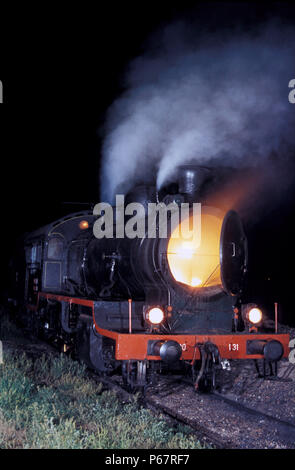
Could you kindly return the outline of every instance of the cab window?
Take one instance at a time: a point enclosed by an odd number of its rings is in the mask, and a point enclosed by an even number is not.
[[[60,259],[62,258],[63,242],[60,238],[54,237],[56,238],[51,238],[48,243],[48,259]]]

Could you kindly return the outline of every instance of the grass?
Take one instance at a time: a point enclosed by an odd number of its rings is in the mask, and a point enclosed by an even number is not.
[[[24,336],[22,330],[17,327],[8,314],[2,306],[0,306],[0,340],[14,341],[12,342],[17,343],[21,342],[24,343],[30,342]]]
[[[0,365],[0,448],[82,449],[86,448],[105,449],[185,449],[202,448],[201,443],[197,441],[190,428],[183,426],[171,427],[163,417],[158,417],[140,405],[135,395],[129,403],[123,403],[113,391],[106,390],[90,378],[84,366],[64,355],[56,357],[46,356],[33,360],[23,353],[7,352],[4,356],[4,363]]]

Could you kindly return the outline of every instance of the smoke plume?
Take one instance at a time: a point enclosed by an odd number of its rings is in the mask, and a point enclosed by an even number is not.
[[[125,192],[138,183],[154,181],[159,189],[172,178],[176,166],[186,163],[209,165],[241,167],[258,166],[262,172],[277,154],[282,174],[287,177],[283,167],[295,150],[295,106],[288,102],[288,83],[295,75],[295,29],[276,20],[250,32],[239,31],[199,34],[197,29],[182,22],[169,25],[150,40],[145,53],[130,64],[125,77],[125,91],[110,107],[107,116],[103,149],[102,186],[102,199],[112,201],[115,194]]]

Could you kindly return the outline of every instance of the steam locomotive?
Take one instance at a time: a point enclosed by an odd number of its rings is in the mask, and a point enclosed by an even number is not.
[[[157,236],[149,237],[147,231],[142,237],[98,238],[94,235],[94,225],[104,214],[88,210],[70,214],[25,236],[19,252],[13,263],[14,291],[11,300],[16,306],[25,328],[62,346],[63,351],[71,352],[99,373],[110,374],[120,371],[126,385],[132,390],[147,386],[163,370],[176,370],[189,373],[196,389],[210,390],[216,386],[216,370],[230,367],[230,359],[263,359],[269,366],[270,373],[275,373],[278,360],[288,356],[289,335],[263,332],[263,312],[254,304],[242,304],[242,295],[247,265],[247,242],[242,223],[237,212],[207,205],[203,189],[210,184],[210,168],[187,166],[179,168],[176,182],[159,193],[154,186],[137,186],[126,195],[125,204],[132,202],[140,203],[144,209],[142,216],[145,221],[149,217],[147,210],[149,203],[178,206],[187,202],[190,218],[194,202],[201,202],[200,229],[200,240],[194,244],[181,237],[172,237],[175,227],[171,222],[165,237],[159,235],[159,213],[153,221]],[[116,218],[113,222],[115,230],[117,222]],[[130,220],[130,214],[124,218]]]

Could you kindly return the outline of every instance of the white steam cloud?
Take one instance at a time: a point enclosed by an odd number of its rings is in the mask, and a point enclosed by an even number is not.
[[[131,63],[125,78],[126,92],[111,105],[107,117],[103,150],[102,185],[102,199],[112,201],[116,192],[126,192],[135,184],[155,180],[158,188],[170,179],[176,166],[186,163],[226,165],[235,167],[262,164],[274,152],[281,154],[295,150],[295,109],[288,100],[288,83],[295,75],[295,28],[276,22],[250,33],[217,33],[199,37],[197,31],[188,30],[185,23],[172,24],[154,37],[146,53]]]

